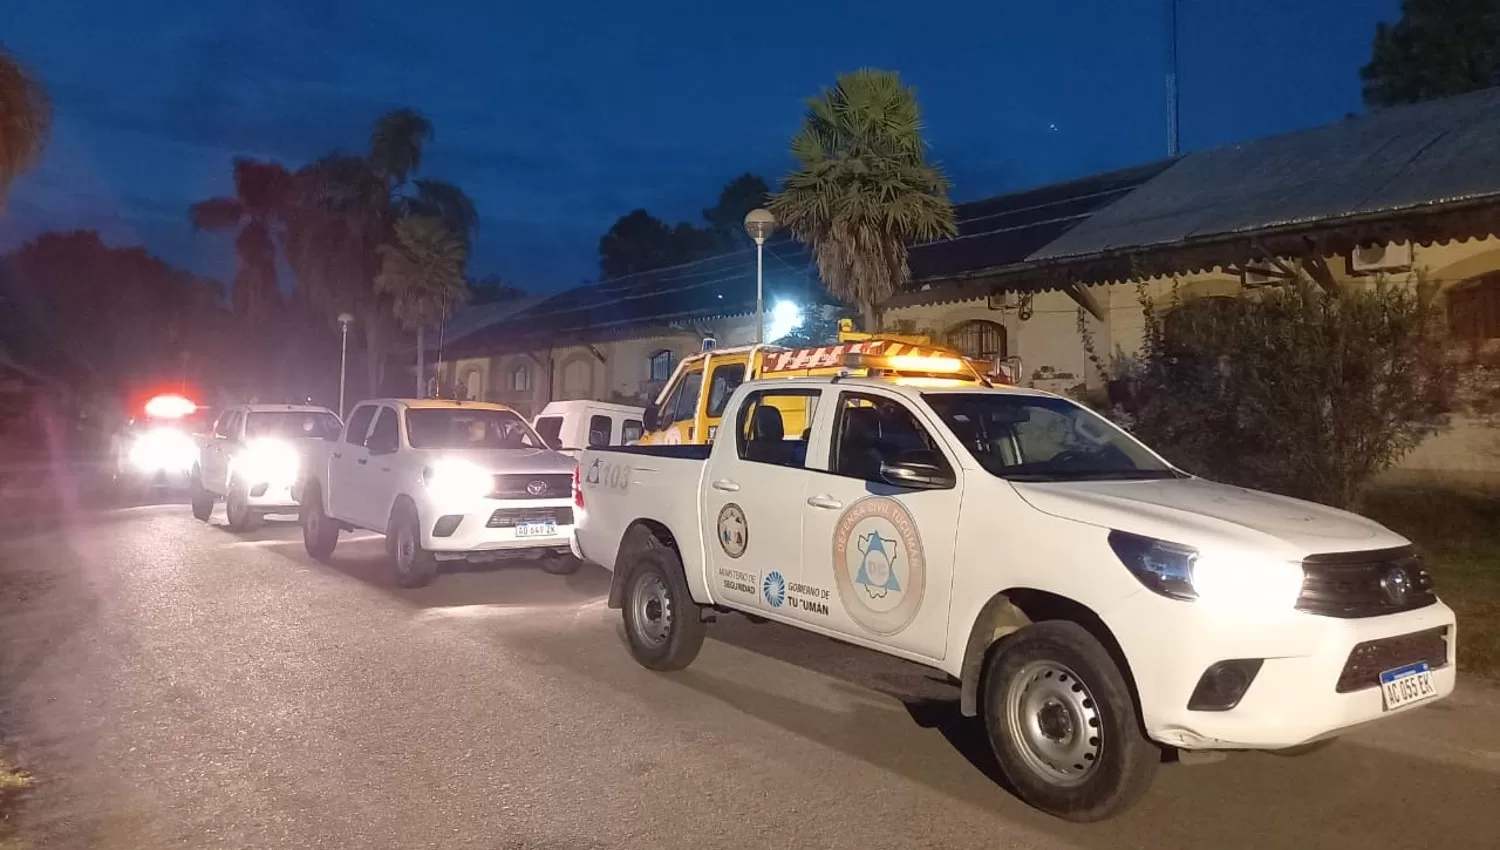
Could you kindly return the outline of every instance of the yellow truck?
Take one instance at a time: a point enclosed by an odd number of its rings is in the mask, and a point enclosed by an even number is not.
[[[707,444],[713,441],[730,394],[745,380],[828,375],[885,376],[910,385],[933,386],[989,385],[1014,380],[1002,364],[976,359],[936,345],[926,336],[853,332],[851,321],[843,320],[837,345],[793,349],[762,344],[721,349],[710,348],[682,360],[653,404],[644,410],[645,433],[639,442],[643,445]],[[789,432],[803,429],[809,417],[806,409],[782,409],[783,421]],[[787,399],[780,404],[799,404],[803,402]]]

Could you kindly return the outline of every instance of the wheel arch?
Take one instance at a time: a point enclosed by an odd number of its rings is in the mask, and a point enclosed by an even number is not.
[[[1016,587],[997,593],[984,605],[971,628],[965,650],[961,672],[960,710],[965,717],[978,715],[980,685],[987,660],[1008,636],[1033,623],[1054,620],[1073,622],[1082,627],[1102,644],[1119,669],[1139,705],[1139,695],[1131,668],[1120,644],[1102,618],[1090,607],[1066,596],[1029,587]]]
[[[664,523],[653,519],[641,518],[633,521],[626,529],[621,539],[620,547],[615,559],[608,599],[608,607],[615,609],[622,608],[624,594],[634,569],[634,561],[630,556],[641,547],[658,546],[671,549],[680,558],[681,554],[676,537]]]

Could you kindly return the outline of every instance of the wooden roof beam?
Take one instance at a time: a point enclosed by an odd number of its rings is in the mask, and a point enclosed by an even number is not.
[[[1069,279],[1061,285],[1060,289],[1097,320],[1105,321],[1105,311],[1094,296],[1077,280]]]

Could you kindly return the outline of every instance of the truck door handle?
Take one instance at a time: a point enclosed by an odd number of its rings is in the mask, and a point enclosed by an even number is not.
[[[735,492],[739,491],[740,487],[736,482],[728,479],[722,479],[712,482],[711,486],[715,489],[727,492]]]
[[[343,455],[341,452],[334,452],[331,456],[335,459],[341,459]]]
[[[835,510],[843,507],[843,503],[827,495],[818,495],[820,496],[809,497],[806,501],[808,505],[817,508]]]
[[[391,467],[385,466],[387,467],[381,467],[381,471],[384,472],[389,472],[391,471]]]
[[[361,458],[356,461],[360,465],[368,465],[368,458]]]

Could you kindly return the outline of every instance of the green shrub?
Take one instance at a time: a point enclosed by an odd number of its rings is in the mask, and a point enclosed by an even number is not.
[[[1377,283],[1329,293],[1304,280],[1233,298],[1180,299],[1175,289],[1168,310],[1158,309],[1142,285],[1138,293],[1145,320],[1143,344],[1135,358],[1119,354],[1106,364],[1094,352],[1084,324],[1080,323],[1091,359],[1109,378],[1111,412],[1180,467],[1206,477],[1345,507],[1355,506],[1371,477],[1395,463],[1430,433],[1445,427],[1454,389],[1454,370],[1445,351],[1442,318],[1428,285],[1405,286]]]

